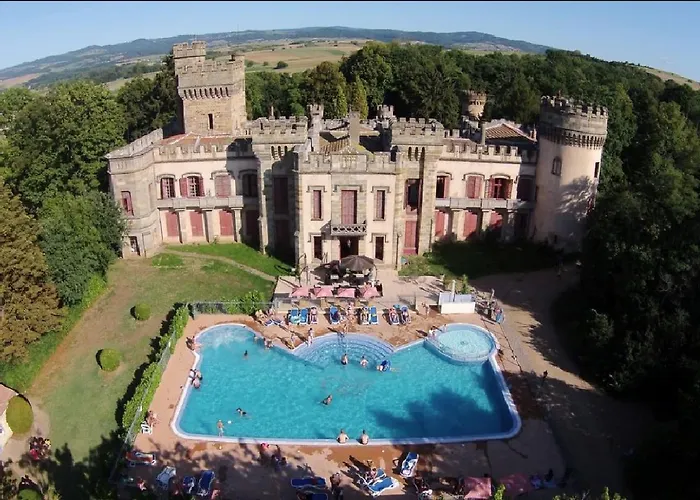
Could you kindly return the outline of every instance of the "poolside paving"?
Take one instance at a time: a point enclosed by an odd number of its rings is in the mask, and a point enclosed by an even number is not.
[[[259,451],[255,445],[219,443],[179,438],[169,426],[195,356],[185,347],[185,338],[214,325],[228,323],[242,323],[282,345],[290,339],[289,331],[278,326],[264,327],[246,316],[202,315],[190,321],[169,362],[150,409],[157,412],[160,421],[151,435],[139,434],[134,445],[139,450],[159,453],[159,466],[134,472],[152,481],[164,465],[175,465],[179,478],[208,468],[216,472],[224,498],[256,499],[261,498],[295,498],[289,483],[290,478],[311,474],[327,477],[339,470],[344,479],[346,499],[368,497],[356,484],[356,471],[366,466],[368,460],[399,480],[401,487],[381,495],[387,498],[415,498],[413,487],[401,479],[396,468],[400,459],[410,448],[421,453],[420,470],[446,476],[481,476],[487,472],[496,478],[513,473],[545,473],[551,467],[559,476],[564,470],[564,461],[552,431],[520,374],[520,366],[500,326],[475,314],[442,316],[432,310],[428,317],[414,313],[412,324],[405,326],[390,326],[383,317],[378,326],[362,326],[354,324],[347,331],[372,334],[398,347],[424,337],[430,326],[454,322],[472,323],[489,329],[496,337],[504,352],[498,361],[509,385],[522,420],[522,430],[514,439],[439,445],[399,446],[348,445],[319,447],[290,445],[280,446],[280,450],[290,464],[277,473],[268,465],[261,465]],[[326,317],[319,316],[319,324],[314,326],[316,336],[332,331]],[[299,345],[309,327],[293,327],[297,335],[294,345]],[[418,285],[432,288],[434,280],[424,280],[429,284]],[[212,414],[212,425],[221,417]]]

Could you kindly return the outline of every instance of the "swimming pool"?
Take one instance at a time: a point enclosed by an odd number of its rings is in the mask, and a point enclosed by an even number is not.
[[[520,421],[505,383],[492,356],[481,362],[455,363],[447,356],[427,348],[422,340],[396,350],[379,339],[367,335],[349,334],[343,339],[332,333],[317,338],[312,346],[299,347],[293,352],[276,347],[267,350],[253,331],[243,325],[217,325],[204,331],[196,339],[201,345],[196,363],[203,376],[201,388],[195,390],[188,383],[183,392],[171,427],[180,437],[216,441],[286,443],[333,445],[341,428],[354,440],[365,430],[374,444],[438,443],[510,438],[520,430]],[[390,358],[393,371],[386,373],[376,371],[376,364]],[[225,424],[224,437],[218,437],[217,422],[220,418]],[[342,366],[339,361],[344,351],[348,353],[350,365]],[[359,363],[363,354],[371,365],[363,369]],[[320,402],[331,393],[333,402],[327,406]],[[235,411],[240,407],[249,415],[241,417]]]

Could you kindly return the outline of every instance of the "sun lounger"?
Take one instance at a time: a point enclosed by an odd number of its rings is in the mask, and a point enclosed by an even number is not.
[[[176,471],[175,467],[170,466],[166,466],[158,475],[156,479],[158,488],[163,490],[167,490],[169,488],[171,479],[176,476]]]
[[[196,485],[196,481],[195,477],[191,476],[185,476],[182,481],[182,490],[184,494],[190,495],[194,493],[194,490]]]
[[[401,466],[400,475],[405,478],[409,478],[414,476],[416,471],[419,457],[419,454],[414,452],[409,452],[405,458]]]
[[[304,499],[307,500],[327,500],[328,498],[328,494],[324,492],[310,491],[306,491],[302,493],[304,495]]]
[[[299,324],[300,318],[299,308],[294,308],[289,311],[289,323],[295,325]]]
[[[329,310],[329,315],[330,321],[332,325],[336,325],[340,323],[340,315],[338,310],[335,306],[331,306]]]
[[[363,325],[369,325],[370,323],[370,314],[368,309],[367,308],[363,308],[360,313],[361,323]]]
[[[385,471],[381,468],[377,468],[376,472],[374,477],[370,479],[366,475],[358,474],[359,481],[361,486],[367,488],[371,485],[375,483],[379,482],[383,480],[387,477]]]
[[[197,496],[204,497],[208,496],[215,477],[214,471],[207,470],[202,473],[198,482]]]
[[[326,488],[326,481],[323,477],[317,476],[307,476],[300,478],[292,478],[290,482],[291,486],[297,489],[308,488]]]
[[[153,432],[152,426],[148,425],[149,424],[145,421],[144,420],[141,424],[141,433],[149,435],[151,435]]]
[[[126,454],[126,459],[130,467],[134,467],[140,465],[155,466],[157,462],[157,457],[155,453],[145,453],[137,451],[131,451]]]
[[[395,478],[387,476],[383,479],[379,481],[375,481],[368,485],[367,487],[372,497],[376,497],[380,495],[385,491],[399,487],[399,482]]]
[[[401,311],[400,316],[400,317],[402,324],[410,324],[411,322],[410,313],[407,306],[401,306],[400,310]],[[406,314],[406,318],[404,321],[403,315],[404,311]]]
[[[377,311],[377,307],[373,306],[371,307],[370,308],[370,324],[373,325],[378,325],[379,323]]]
[[[301,310],[299,322],[300,325],[307,325],[308,323],[309,310],[306,308],[301,309]]]

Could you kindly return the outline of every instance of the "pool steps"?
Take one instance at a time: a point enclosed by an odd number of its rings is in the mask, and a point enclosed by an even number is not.
[[[364,354],[370,366],[374,366],[391,357],[395,351],[391,345],[373,336],[352,333],[342,336],[335,333],[331,333],[315,338],[311,345],[302,344],[291,353],[300,359],[319,366],[326,366],[329,359],[337,359],[339,363],[342,354],[347,353],[350,363],[358,363]],[[326,356],[330,352],[335,356]]]

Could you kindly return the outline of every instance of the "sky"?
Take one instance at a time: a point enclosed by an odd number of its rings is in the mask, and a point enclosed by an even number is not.
[[[473,31],[570,50],[577,50],[605,60],[627,61],[669,71],[700,81],[700,30],[696,22],[700,19],[700,2],[438,2],[434,1],[396,2],[193,2],[26,2],[0,1],[0,45],[7,48],[0,52],[0,69],[52,55],[56,55],[88,46],[120,43],[142,38],[159,38],[179,35],[266,29],[283,29],[326,26],[444,32]]]

